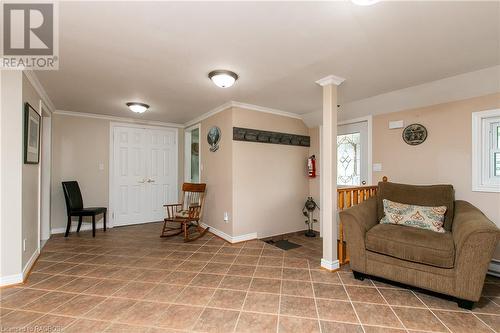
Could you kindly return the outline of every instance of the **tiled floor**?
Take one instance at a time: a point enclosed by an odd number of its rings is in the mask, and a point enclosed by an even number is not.
[[[485,332],[500,331],[500,280],[488,277],[483,298],[472,312],[457,308],[456,303],[418,292],[368,280],[361,282],[354,279],[348,269],[333,273],[319,269],[318,263],[321,252],[321,240],[295,236],[292,241],[303,244],[302,248],[285,252],[260,241],[231,245],[210,234],[195,242],[184,244],[180,238],[162,240],[158,237],[161,226],[157,224],[110,229],[107,233],[99,232],[94,240],[87,231],[67,238],[53,237],[45,247],[26,284],[21,286],[1,289],[0,312],[1,331],[44,332],[143,332],[154,333],[188,331],[211,332],[370,332]]]

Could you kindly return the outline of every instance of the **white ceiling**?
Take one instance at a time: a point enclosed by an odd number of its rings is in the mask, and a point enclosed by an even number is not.
[[[385,2],[366,7],[355,6],[350,2],[237,2],[182,2],[60,2],[60,69],[56,71],[38,71],[38,76],[57,109],[183,123],[231,100],[302,114],[317,110],[321,107],[321,89],[313,82],[331,73],[346,78],[340,89],[340,102],[347,103],[388,92],[500,64],[500,2]],[[206,75],[213,69],[231,69],[241,76],[233,88],[221,90],[210,82]],[[126,101],[141,101],[151,105],[150,111],[140,116],[133,115],[125,106]]]

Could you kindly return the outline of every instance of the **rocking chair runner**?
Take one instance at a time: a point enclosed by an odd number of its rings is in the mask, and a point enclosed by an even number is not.
[[[206,184],[184,183],[182,187],[182,192],[181,203],[175,204],[167,204],[165,205],[167,217],[165,218],[161,237],[169,237],[178,235],[184,232],[184,241],[187,242],[195,240],[203,236],[208,230],[200,226],[200,221],[202,216],[203,206],[205,195]],[[196,227],[198,233],[195,237],[190,237],[189,227]],[[170,227],[169,224],[180,224],[180,227]]]

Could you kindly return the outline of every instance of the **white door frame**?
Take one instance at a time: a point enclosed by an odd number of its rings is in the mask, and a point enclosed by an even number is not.
[[[368,116],[350,119],[338,122],[337,126],[345,125],[350,124],[362,122],[366,121],[367,123],[368,155],[367,160],[368,166],[367,185],[372,185],[372,157],[373,159],[372,149],[373,145],[372,144],[373,139],[372,135],[373,131],[373,115]],[[322,152],[322,125],[319,125],[319,136],[320,152]],[[322,203],[323,193],[322,182],[320,182],[320,208],[323,207]],[[323,233],[323,224],[320,218],[320,237]],[[323,160],[320,155],[320,164]],[[323,168],[320,168],[321,173]]]
[[[141,128],[144,129],[171,130],[176,134],[174,136],[176,168],[175,171],[175,181],[174,183],[177,187],[178,183],[178,166],[179,144],[178,139],[179,129],[175,127],[146,125],[129,123],[117,122],[110,122],[109,137],[109,169],[108,167],[109,174],[108,203],[108,214],[107,225],[111,229],[114,225],[114,211],[115,207],[113,191],[114,165],[114,135],[113,135],[115,127]]]
[[[199,123],[188,127],[184,131],[184,180],[187,182],[191,182],[191,180],[188,176],[191,170],[191,139],[190,132],[197,128],[200,138],[200,148],[201,146],[201,123]],[[201,181],[201,149],[199,149],[199,158],[198,173]]]
[[[39,107],[42,125],[41,128],[40,160],[39,175],[39,186],[38,205],[39,209],[38,214],[38,249],[40,250],[51,235],[50,229],[51,207],[51,145],[52,123],[52,115],[49,109],[41,99],[39,102]]]
[[[372,138],[373,128],[373,115],[368,116],[350,119],[344,121],[338,122],[338,126],[351,124],[363,122],[367,122],[367,137],[368,135],[367,142],[368,148],[367,164],[368,168],[367,173],[367,182],[366,186],[374,185],[372,183],[373,179],[372,178],[372,165],[373,161],[372,160],[373,156],[372,147],[373,147],[372,143],[373,137]]]

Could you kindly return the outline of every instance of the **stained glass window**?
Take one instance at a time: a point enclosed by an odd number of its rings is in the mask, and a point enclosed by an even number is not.
[[[341,186],[360,186],[360,168],[361,158],[360,133],[351,133],[353,134],[337,135],[337,184]]]

